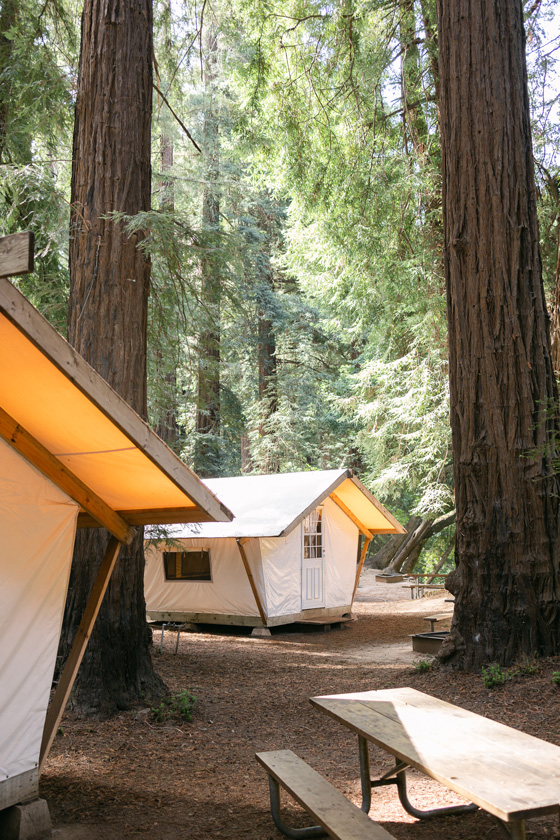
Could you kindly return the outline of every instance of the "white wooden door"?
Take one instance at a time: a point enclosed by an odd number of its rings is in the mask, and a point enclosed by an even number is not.
[[[302,530],[302,610],[325,606],[324,585],[324,542],[322,530],[322,509],[318,508],[304,520]]]

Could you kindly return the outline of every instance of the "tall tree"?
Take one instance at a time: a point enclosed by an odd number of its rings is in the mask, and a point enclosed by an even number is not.
[[[476,668],[493,661],[506,665],[525,655],[560,653],[560,581],[558,543],[559,479],[555,472],[558,439],[557,400],[542,282],[530,129],[522,0],[438,0],[439,51],[445,252],[449,334],[451,411],[457,515],[456,567],[448,583],[457,600],[450,639],[442,654],[464,668]]]
[[[70,263],[71,288],[68,327],[69,340],[123,398],[141,415],[146,416],[146,334],[150,265],[138,246],[143,237],[141,230],[129,235],[107,215],[116,212],[132,215],[149,209],[151,182],[150,147],[152,101],[152,0],[86,0],[82,15],[81,48],[74,134]],[[149,695],[162,687],[151,666],[143,590],[143,567],[142,536],[140,532],[130,548],[122,554],[112,579],[79,674],[72,702],[76,709],[106,713],[129,705],[143,693]],[[73,566],[63,642],[67,651],[107,540],[105,532],[94,531],[79,534]]]
[[[221,282],[214,241],[220,225],[220,195],[219,191],[220,161],[219,120],[216,88],[219,66],[218,29],[213,20],[204,30],[204,39],[206,50],[204,65],[204,123],[203,128],[205,160],[205,183],[202,201],[202,228],[209,236],[209,246],[201,260],[201,283],[202,327],[199,337],[199,358],[196,419],[197,445],[195,455],[195,469],[203,476],[219,475],[220,469],[220,340]]]

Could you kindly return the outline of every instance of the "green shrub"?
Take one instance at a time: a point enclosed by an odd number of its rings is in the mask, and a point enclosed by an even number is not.
[[[157,722],[161,723],[173,718],[180,718],[185,722],[190,722],[192,718],[192,713],[196,702],[196,698],[190,691],[185,689],[177,694],[163,699],[159,705],[151,708],[152,719]]]
[[[512,676],[516,675],[527,676],[532,676],[536,674],[540,671],[540,664],[533,658],[527,657],[524,661],[518,664],[512,673]]]
[[[423,658],[414,662],[414,669],[420,673],[425,673],[429,672],[432,668],[434,664],[434,659]]]
[[[552,674],[551,679],[553,684],[557,686],[560,686],[560,671],[553,671]]]
[[[501,668],[500,664],[494,663],[485,668],[482,669],[482,680],[485,687],[490,688],[501,686],[510,678],[509,674]]]

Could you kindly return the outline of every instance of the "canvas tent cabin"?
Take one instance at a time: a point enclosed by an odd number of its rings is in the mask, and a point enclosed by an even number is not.
[[[136,525],[161,522],[212,520],[228,521],[232,515],[197,478],[4,277],[0,278],[0,811],[37,795],[40,767],[50,747],[121,545],[132,541]],[[104,526],[112,535],[73,647],[47,713],[77,526]]]
[[[308,619],[342,615],[350,611],[369,540],[376,533],[404,533],[404,529],[348,469],[212,479],[204,482],[235,513],[233,522],[175,526],[166,529],[166,540],[153,531],[146,545],[145,596],[149,619],[156,621],[193,621],[205,623],[259,626],[273,626]],[[358,551],[360,535],[364,537],[362,549]]]

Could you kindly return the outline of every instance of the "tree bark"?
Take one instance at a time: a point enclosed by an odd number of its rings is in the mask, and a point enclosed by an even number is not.
[[[105,217],[114,211],[132,214],[149,209],[151,182],[150,147],[152,88],[152,0],[86,0],[82,17],[82,36],[74,133],[70,259],[71,282],[68,324],[69,341],[140,415],[146,417],[146,339],[150,265],[138,247],[143,235],[140,230],[128,237],[120,225]],[[107,713],[130,705],[141,696],[161,693],[163,685],[152,669],[149,652],[150,634],[145,620],[142,533],[122,553],[105,598],[76,682],[70,705],[77,711]],[[63,658],[68,652],[108,540],[108,533],[95,530],[78,532],[61,647]]]
[[[403,544],[410,536],[413,531],[417,528],[421,521],[421,517],[413,516],[408,521],[406,525],[406,534],[399,534],[389,537],[373,557],[368,565],[372,568],[379,569],[384,569],[390,566],[391,562]]]
[[[395,554],[389,566],[391,571],[408,574],[412,572],[426,543],[430,538],[451,525],[455,520],[455,511],[451,511],[437,518],[429,517],[423,520],[419,520],[418,524],[410,531],[406,540]]]
[[[196,425],[197,439],[194,458],[195,469],[201,476],[210,477],[220,475],[220,392],[221,330],[220,326],[221,288],[219,262],[213,252],[216,246],[214,234],[218,233],[220,225],[220,200],[218,183],[220,174],[219,128],[216,100],[216,82],[218,75],[218,35],[211,24],[205,35],[206,54],[204,68],[205,97],[203,134],[206,165],[205,185],[203,193],[202,223],[207,239],[207,252],[201,261],[201,306],[202,326],[198,342],[198,383]]]
[[[449,333],[451,414],[457,518],[455,559],[457,567],[448,578],[448,587],[455,595],[455,609],[449,644],[442,649],[442,657],[460,668],[475,669],[493,661],[506,666],[523,656],[560,653],[560,582],[558,568],[558,533],[559,481],[554,468],[558,432],[556,387],[552,367],[547,315],[542,284],[528,101],[522,0],[438,0],[445,263]]]

